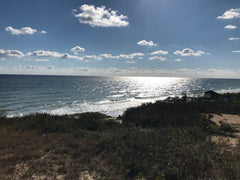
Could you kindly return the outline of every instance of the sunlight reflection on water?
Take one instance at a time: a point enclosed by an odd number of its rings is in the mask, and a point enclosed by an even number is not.
[[[140,105],[147,102],[154,102],[157,100],[162,100],[168,97],[181,96],[186,93],[189,96],[198,95],[206,90],[212,89],[221,92],[228,92],[240,90],[240,80],[212,79],[175,78],[161,77],[81,77],[53,76],[16,76],[0,75],[0,111],[3,112],[10,116],[40,112],[45,112],[53,114],[69,114],[93,111],[97,111],[116,116],[122,114],[127,108]]]

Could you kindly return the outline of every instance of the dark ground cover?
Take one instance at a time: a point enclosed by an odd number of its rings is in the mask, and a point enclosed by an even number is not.
[[[219,127],[211,121],[209,113],[221,113],[240,114],[240,104],[236,102],[203,101],[186,103],[183,101],[172,103],[160,102],[145,104],[139,107],[128,109],[121,118],[123,123],[121,124],[115,121],[109,120],[107,116],[99,113],[88,113],[72,115],[58,116],[54,116],[46,114],[36,114],[23,117],[8,118],[4,117],[0,117],[0,179],[26,179],[43,177],[53,179],[77,179],[81,178],[83,172],[89,172],[96,179],[240,179],[240,155],[239,146],[229,149],[226,144],[216,144],[205,137],[212,135],[216,135],[233,136],[234,128],[224,125]]]

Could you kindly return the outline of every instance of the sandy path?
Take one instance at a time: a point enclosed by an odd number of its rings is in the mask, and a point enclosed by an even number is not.
[[[211,118],[211,121],[216,123],[219,127],[221,124],[221,122],[224,123],[228,124],[232,126],[238,130],[240,131],[240,117],[239,115],[223,114],[220,115],[216,114],[210,114],[214,117]],[[239,142],[240,133],[235,133],[233,134],[237,137],[231,137],[215,136],[211,136],[211,141],[218,143],[226,143],[234,148]]]
[[[215,114],[211,114],[214,116],[211,119],[211,121],[215,122],[218,125],[220,125],[220,122],[222,122],[230,125],[237,126],[236,128],[238,127],[239,129],[240,125],[240,117],[239,115],[223,114],[219,115]]]

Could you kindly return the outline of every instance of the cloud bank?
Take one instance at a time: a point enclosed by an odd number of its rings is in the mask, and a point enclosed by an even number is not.
[[[204,70],[199,68],[191,69],[187,69],[187,68],[171,70],[163,69],[143,69],[132,67],[127,69],[111,68],[95,68],[85,67],[63,68],[58,68],[51,66],[39,66],[31,65],[23,66],[18,66],[10,67],[0,66],[0,72],[6,74],[36,74],[57,75],[55,74],[62,75],[78,75],[97,76],[101,75],[102,76],[146,76],[177,77],[182,77],[211,78],[240,78],[240,70],[226,69],[219,69],[211,68]]]
[[[58,52],[50,51],[41,50],[37,50],[37,51],[27,53],[27,56],[31,56],[42,57],[52,57],[59,58],[63,56],[64,55]]]
[[[38,51],[29,52],[25,55],[27,56],[42,57],[43,57],[61,58],[62,59],[75,59],[80,61],[85,60],[95,60],[112,59],[129,59],[140,58],[144,56],[144,54],[142,53],[123,54],[122,54],[115,56],[111,55],[113,54],[108,54],[92,55],[88,55],[80,57],[81,56],[71,55],[67,53],[61,53],[53,51],[37,50]],[[75,48],[78,49],[79,51],[79,48]]]

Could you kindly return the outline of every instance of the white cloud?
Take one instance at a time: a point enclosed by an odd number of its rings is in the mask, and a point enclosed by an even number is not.
[[[174,52],[175,55],[188,56],[200,56],[206,53],[204,52],[199,50],[196,52],[195,53],[192,49],[186,48],[181,51],[178,50]]]
[[[227,29],[237,29],[237,26],[233,25],[228,25],[223,28]]]
[[[19,35],[24,34],[22,35],[26,34],[30,34],[29,35],[33,34],[37,32],[37,30],[30,27],[23,27],[20,29],[14,29],[13,27],[9,26],[8,25],[5,29],[6,31],[10,31],[11,33],[11,34],[15,35]]]
[[[114,58],[119,59],[131,59],[132,57],[126,54],[121,54],[117,56],[114,56]]]
[[[227,40],[240,40],[240,38],[230,38]]]
[[[101,54],[97,56],[98,55],[88,55],[81,57],[76,56],[72,56],[68,55],[68,59],[69,57],[71,58],[81,60],[96,60],[111,59],[129,59],[140,58],[145,55],[142,53],[138,53],[126,54],[122,54],[115,56],[111,55],[113,54],[109,54],[105,53],[107,54]]]
[[[110,54],[100,54],[99,57],[102,58],[108,58],[106,59],[111,58],[115,58]]]
[[[166,58],[165,57],[157,56],[152,56],[154,57],[149,57],[149,60],[155,60],[166,61]]]
[[[168,51],[158,50],[160,51],[155,51],[150,54],[152,55],[167,55],[168,53]]]
[[[58,52],[50,51],[41,50],[37,50],[37,51],[27,53],[27,56],[31,56],[42,57],[53,57],[57,58],[58,57],[59,58],[63,56],[64,55]]]
[[[42,57],[56,58],[67,59],[72,59],[83,60],[83,57],[79,57],[74,55],[70,55],[67,53],[61,53],[53,51],[37,50],[36,51],[30,52],[29,52],[26,54],[27,56]],[[39,59],[38,59],[39,61],[41,60]]]
[[[80,23],[88,24],[91,26],[96,27],[94,26],[101,27],[119,27],[128,26],[130,22],[126,21],[127,18],[128,17],[121,14],[119,15],[117,11],[109,9],[105,9],[107,8],[105,6],[97,7],[93,6],[95,5],[89,5],[85,4],[79,7],[79,8],[81,12],[79,14],[78,11],[76,9],[74,10],[73,11],[74,16],[79,19]]]
[[[146,46],[155,46],[158,45],[153,42],[154,41],[149,41],[149,42],[145,40],[142,40],[136,43],[139,45]]]
[[[40,62],[48,62],[50,60],[46,59],[35,59],[35,61]]]
[[[7,57],[19,58],[24,57],[24,55],[21,51],[15,50],[6,50],[0,49],[0,59],[9,58]]]
[[[231,51],[234,53],[240,53],[240,50],[234,50],[236,51]]]
[[[65,59],[75,59],[80,61],[87,60],[101,60],[104,58],[94,55],[88,55],[81,57],[73,55],[69,55],[68,53],[64,53],[60,58]]]
[[[65,59],[74,59],[82,61],[83,60],[95,59],[96,60],[100,60],[103,58],[100,58],[94,55],[90,55],[89,57],[89,55],[81,57],[73,55],[71,55],[67,53],[61,53],[52,51],[38,50],[36,51],[27,53],[27,56],[45,57],[49,57]]]
[[[102,58],[95,55],[87,55],[83,57],[82,56],[82,60],[102,60]]]
[[[65,53],[61,55],[60,58],[63,59],[73,59],[82,60],[82,58],[74,55],[70,55],[67,53]]]
[[[126,63],[133,64],[137,63],[134,61],[126,61]]]
[[[133,54],[129,54],[129,55],[131,58],[140,57],[144,56],[144,53],[131,53]]]
[[[217,19],[233,19],[240,18],[240,8],[236,8],[238,9],[231,9],[226,11],[222,16],[218,16]]]
[[[175,59],[174,61],[179,62],[181,62],[181,59],[177,58],[179,59]]]
[[[72,48],[71,51],[76,52],[81,52],[79,51],[84,52],[85,50],[85,49],[79,46],[76,46]]]
[[[117,56],[113,56],[113,58],[118,59],[133,59],[137,57],[141,57],[145,55],[142,53],[133,53],[131,54],[121,54]]]
[[[101,54],[97,56],[95,55],[88,55],[83,57],[79,57],[83,60],[93,59],[97,60],[108,59],[129,59],[140,58],[145,55],[142,53],[138,53],[126,54],[122,54],[115,56],[111,55],[113,54],[109,54],[105,53],[107,54]]]
[[[27,35],[25,34],[31,35],[38,32],[37,30],[30,27],[23,27],[19,29],[16,29],[10,26],[8,26],[4,29],[7,31],[11,32],[12,35]],[[44,34],[48,33],[44,30],[41,31],[39,31],[39,33]]]
[[[44,30],[43,30],[38,33],[44,34],[48,33]]]

